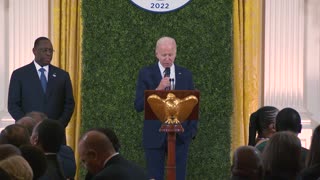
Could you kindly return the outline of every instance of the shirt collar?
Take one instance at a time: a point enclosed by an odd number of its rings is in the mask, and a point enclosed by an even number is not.
[[[34,59],[35,68],[36,66],[37,72],[40,68],[44,68],[46,71],[47,73],[49,69],[49,65],[48,65],[41,67]]]
[[[119,154],[118,152],[117,152],[113,154],[107,158],[104,162],[104,167],[110,159],[115,156]]]

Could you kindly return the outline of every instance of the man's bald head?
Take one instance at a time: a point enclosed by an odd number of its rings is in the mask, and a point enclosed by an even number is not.
[[[91,130],[84,134],[84,135],[81,139],[81,140],[86,148],[93,149],[98,152],[104,152],[108,151],[109,152],[114,153],[115,151],[113,147],[112,143],[108,137],[104,134],[100,132],[95,130]]]
[[[78,150],[81,162],[82,162],[84,166],[90,173],[95,174],[101,171],[104,167],[105,160],[112,156],[112,155],[116,153],[112,143],[108,137],[103,133],[96,130],[90,130],[84,134],[81,138],[78,145]]]
[[[36,124],[43,121],[43,120],[48,119],[48,116],[44,113],[36,111],[32,111],[32,112],[27,113],[25,116],[33,118],[35,120]]]
[[[16,124],[19,124],[27,128],[27,129],[29,133],[30,136],[32,133],[33,128],[34,128],[37,123],[32,117],[25,116],[23,117],[17,121],[16,120]]]

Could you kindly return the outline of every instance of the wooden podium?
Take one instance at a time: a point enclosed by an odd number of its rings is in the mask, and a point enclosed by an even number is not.
[[[159,130],[160,132],[167,133],[168,152],[167,163],[167,179],[170,180],[175,180],[176,178],[176,159],[175,155],[176,137],[176,133],[182,133],[184,130],[181,124],[180,123],[176,124],[172,124],[164,123],[165,119],[160,120],[159,118],[153,110],[148,101],[149,96],[153,96],[155,95],[159,97],[163,100],[167,98],[168,94],[170,93],[174,94],[176,98],[181,99],[183,99],[189,96],[195,96],[197,100],[197,103],[193,108],[191,112],[187,112],[185,113],[190,113],[186,119],[177,119],[181,122],[185,121],[186,120],[198,120],[199,114],[199,100],[200,92],[196,90],[168,90],[170,91],[162,90],[146,90],[144,93],[144,119],[147,120],[153,120],[158,119],[163,122],[161,127]],[[159,117],[159,111],[158,113],[157,111],[158,115]]]

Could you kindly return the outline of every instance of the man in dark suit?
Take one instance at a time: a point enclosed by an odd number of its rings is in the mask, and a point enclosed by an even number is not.
[[[34,43],[33,53],[35,57],[33,62],[14,71],[12,74],[9,87],[8,104],[8,110],[11,115],[16,121],[26,115],[26,113],[33,111],[37,111],[45,113],[50,119],[54,119],[59,121],[63,127],[67,126],[73,113],[75,105],[73,95],[71,81],[68,73],[61,69],[50,64],[51,62],[54,50],[52,45],[49,39],[45,37],[39,37]]]
[[[115,150],[113,145],[110,139],[107,135],[102,132],[98,130],[90,130],[81,137],[78,146],[80,160],[84,166],[90,174],[94,175],[93,180],[147,180],[147,177],[143,169],[132,162],[129,161],[124,158]]]
[[[61,145],[59,150],[57,153],[58,160],[64,173],[65,177],[69,179],[70,180],[74,179],[76,172],[76,164],[75,159],[74,152],[72,148],[68,146],[63,144],[64,145]],[[16,124],[20,124],[26,127],[31,132],[30,135],[33,133],[33,130],[37,124],[42,122],[48,119],[48,118],[44,113],[40,112],[33,111],[31,112],[26,114],[26,116],[16,122]],[[29,142],[30,141],[29,139],[31,138],[28,138]]]
[[[40,122],[34,127],[30,140],[31,144],[39,148],[45,153],[47,165],[47,169],[43,176],[40,177],[39,180],[46,180],[57,179],[61,180],[66,179],[65,175],[62,168],[62,165],[58,158],[58,153],[61,147],[64,137],[64,129],[62,125],[56,121],[51,119],[47,119]]]
[[[192,78],[192,73],[186,69],[175,64],[174,63],[176,55],[176,43],[174,39],[170,37],[162,37],[157,41],[156,46],[155,54],[158,60],[158,63],[151,65],[140,70],[137,83],[136,92],[136,96],[134,104],[136,110],[140,112],[144,110],[144,90],[164,90],[168,87],[175,87],[176,90],[193,90],[194,86]],[[167,149],[167,139],[166,133],[159,132],[162,123],[158,120],[145,120],[143,130],[143,147],[144,145],[148,173],[148,177],[160,180],[164,179],[164,171],[165,157]],[[191,139],[194,138],[197,130],[197,121],[185,121],[182,125],[184,129],[184,133],[177,134],[176,141],[176,179],[181,180],[185,179],[186,173],[186,166],[188,150]],[[163,72],[166,68],[170,68],[170,75],[165,76]]]
[[[100,132],[104,134],[108,137],[112,144],[114,149],[118,154],[121,146],[118,138],[113,130],[108,128],[104,128],[98,127],[99,128],[94,128],[89,130],[94,130]],[[85,180],[91,180],[94,176],[94,174],[92,174],[89,172],[88,171],[85,177]]]

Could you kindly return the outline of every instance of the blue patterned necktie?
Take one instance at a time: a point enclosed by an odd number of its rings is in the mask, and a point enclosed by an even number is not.
[[[39,71],[41,72],[40,77],[41,84],[43,89],[44,93],[46,92],[47,82],[47,80],[44,73],[46,70],[44,68],[40,68]]]

